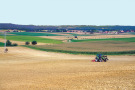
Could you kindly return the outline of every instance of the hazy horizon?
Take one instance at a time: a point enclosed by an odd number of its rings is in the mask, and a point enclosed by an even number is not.
[[[133,0],[54,0],[20,0],[22,1],[14,0],[3,0],[2,2],[1,0],[0,11],[1,11],[0,18],[0,23],[9,23],[23,25],[85,25],[104,26],[108,26],[112,25],[112,26],[116,25],[127,26],[135,26],[135,22],[134,24],[135,18],[134,19],[135,14],[134,10],[135,6],[134,5],[135,1]]]
[[[86,26],[135,26],[135,25],[83,25]],[[22,24],[10,23],[0,23],[1,24],[9,24],[22,25],[30,25],[41,26],[43,25],[38,25],[32,24]],[[67,25],[44,25],[42,26],[69,26]],[[68,25],[71,26],[82,26],[80,25]]]

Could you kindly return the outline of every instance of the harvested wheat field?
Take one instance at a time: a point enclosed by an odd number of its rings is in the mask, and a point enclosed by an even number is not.
[[[39,37],[52,39],[63,40],[65,40],[70,39],[75,37],[73,36],[37,36]]]
[[[42,51],[34,50],[22,47],[10,47],[8,53],[3,53],[3,49],[1,46],[0,51],[0,90],[89,90],[93,89],[94,90],[98,89],[99,90],[131,90],[135,89],[135,56],[107,56],[110,60],[106,63],[92,62],[90,60],[94,59],[95,56],[81,55],[75,55],[59,53],[46,52]]]
[[[79,40],[84,39],[97,39],[110,38],[128,38],[135,37],[135,35],[95,35],[91,36],[78,36],[78,38]],[[73,37],[75,36],[37,36],[39,37],[53,39],[62,40],[73,39],[71,38],[77,39]]]
[[[135,37],[135,35],[97,35],[93,36],[78,36],[78,39],[96,39],[109,38],[126,38]]]

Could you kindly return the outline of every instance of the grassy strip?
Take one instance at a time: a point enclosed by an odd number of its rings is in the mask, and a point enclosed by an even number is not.
[[[127,51],[115,52],[82,52],[72,51],[62,50],[50,49],[46,49],[40,48],[33,46],[28,46],[24,45],[24,47],[27,47],[33,49],[45,51],[54,52],[64,53],[75,54],[80,54],[93,55],[99,54],[99,53],[107,55],[127,55],[132,54],[130,55],[135,54],[135,50],[131,51]]]
[[[90,39],[78,40],[70,40],[73,42],[81,42],[94,41],[118,41],[131,42],[135,42],[135,38],[133,37],[131,38],[114,38],[102,39]]]
[[[4,43],[0,42],[0,47],[4,47]]]
[[[25,41],[23,42],[30,41],[28,42],[36,41],[42,43],[46,43],[59,44],[64,43],[60,40],[51,39],[38,37],[30,36],[7,36],[7,38],[6,36],[7,40],[11,40],[20,41]],[[0,36],[0,38],[5,38],[1,36]]]

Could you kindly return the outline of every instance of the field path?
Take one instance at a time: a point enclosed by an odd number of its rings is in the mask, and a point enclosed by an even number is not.
[[[105,63],[91,62],[90,60],[94,59],[95,56],[87,55],[75,55],[59,53],[48,52],[35,50],[24,47],[9,47],[9,52],[7,53],[3,53],[4,48],[0,47],[0,90],[92,90],[90,89],[97,90],[120,90],[124,89],[131,90],[135,89],[135,56],[126,56],[128,55],[122,56],[108,56],[110,60],[109,61]]]

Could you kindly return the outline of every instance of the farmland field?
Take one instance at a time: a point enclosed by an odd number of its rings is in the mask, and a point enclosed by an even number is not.
[[[100,52],[104,51],[102,52],[106,51],[110,52],[115,51],[122,51],[135,50],[135,42],[128,43],[124,42],[110,41],[94,41],[90,42],[83,42],[79,43],[81,42],[71,43],[62,44],[54,45],[48,45],[44,46],[40,45],[41,46],[35,46],[38,47],[50,49],[59,49],[73,51],[82,51],[86,52],[91,51],[102,51]]]
[[[92,36],[92,34],[86,34],[82,33],[84,34],[80,33],[62,33],[64,34],[68,34],[74,36]]]
[[[109,39],[114,38],[130,38],[135,37],[135,35],[94,35],[92,36],[78,36],[78,40],[81,40],[78,42],[83,41],[90,41],[85,39],[104,39],[111,38]]]
[[[116,41],[112,40],[108,41],[110,40],[104,41],[100,41],[96,40],[98,41],[92,41],[82,42],[78,42],[66,43],[55,45],[42,45],[34,46],[30,46],[30,48],[33,48],[46,51],[60,52],[79,54],[95,54],[99,53],[108,54],[115,54],[113,55],[122,54],[135,54],[135,42],[128,42],[128,43],[123,41],[119,41],[119,43],[116,39]]]
[[[0,51],[0,73],[1,71],[0,78],[0,90],[53,90],[104,90],[134,90],[135,88],[135,60],[135,56],[130,55],[130,56],[126,55],[122,56],[108,56],[109,60],[109,61],[105,63],[103,61],[102,63],[98,62],[90,62],[96,57],[92,55],[75,55],[59,53],[47,52],[35,50],[23,47],[9,47],[9,52],[5,54],[5,53],[1,52],[4,50],[1,46]]]
[[[99,35],[85,36],[77,36],[77,40],[76,38],[73,37],[75,36],[69,35],[65,36],[40,36],[38,37],[46,38],[55,39],[62,40],[73,39],[71,38],[76,39],[71,41],[75,42],[79,42],[86,41],[91,41],[88,39],[95,39],[93,40],[97,39],[101,39],[100,40],[102,39],[113,38],[111,39],[116,38],[114,39],[119,38],[130,38],[135,37],[135,35]]]
[[[68,35],[75,36],[93,36],[93,35],[88,33],[88,34],[74,33],[60,32],[10,32],[7,34],[11,35],[15,35],[28,36],[70,36]]]
[[[35,41],[43,43],[46,43],[59,44],[63,42],[61,40],[57,40],[44,38],[31,36],[7,36],[7,40],[21,41],[27,42],[26,41],[32,42],[30,41]],[[0,38],[5,38],[1,36],[0,36]]]
[[[63,40],[65,40],[70,39],[75,37],[73,36],[37,36],[39,37],[52,39]]]
[[[72,42],[80,42],[93,41],[118,41],[131,42],[135,42],[135,37],[130,37],[132,38],[109,38],[101,39],[103,38],[99,39],[90,39],[78,40],[72,40]]]
[[[29,42],[33,41],[37,41],[38,43],[42,43],[59,44],[57,45],[51,45],[39,44],[36,46],[27,46],[27,47],[35,49],[38,49],[46,51],[61,52],[76,54],[98,54],[96,53],[111,54],[115,55],[118,54],[135,54],[135,45],[134,47],[135,41],[135,36],[133,35],[102,35],[96,36],[98,35],[92,36],[78,36],[78,39],[75,39],[74,36],[42,36],[42,34],[46,34],[44,33],[40,33],[23,32],[9,33],[11,34],[17,34],[15,35],[11,35],[7,36],[7,40],[13,40],[13,42],[15,41],[19,41],[21,42],[16,42],[20,45],[24,45],[26,41],[30,41]],[[74,39],[70,41],[73,43],[67,43],[68,39],[72,39],[73,37]],[[92,38],[90,39],[80,39],[82,38],[86,38],[84,37],[88,38]],[[53,34],[63,34],[61,33],[50,33]],[[0,38],[5,38],[2,36],[0,36]],[[37,36],[40,35],[41,34],[41,36]],[[93,39],[96,38],[98,39]]]
[[[21,46],[15,47],[8,47],[8,52],[4,54],[4,47],[0,47],[0,72],[1,70],[0,79],[0,90],[45,90],[92,90],[116,90],[120,89],[120,90],[124,89],[131,90],[135,89],[135,54],[135,40],[134,36],[118,35],[107,35],[103,36],[103,35],[99,36],[95,35],[96,36],[78,36],[78,40],[73,40],[70,42],[62,42],[63,40],[67,40],[75,37],[70,35],[60,36],[40,36],[29,33],[25,35],[13,35],[13,32],[12,35],[7,35],[7,39],[11,40],[13,42],[18,41],[14,43],[20,43],[28,41],[30,42],[34,40],[41,43],[53,43],[49,45],[44,44],[40,44],[32,46],[33,45],[28,45],[25,47]],[[91,60],[95,59],[96,54],[103,52],[108,55],[109,61],[105,62],[91,62]],[[4,42],[3,36],[0,36],[0,42]],[[4,45],[4,43],[0,43],[0,45]],[[69,52],[71,54],[65,54]],[[80,55],[74,55],[78,53]],[[79,39],[84,39],[80,41]],[[45,52],[50,51],[52,52]]]
[[[135,32],[131,32],[128,34],[135,35]]]
[[[7,34],[11,35],[9,34],[13,35],[17,35],[18,37],[18,35],[23,36],[61,36],[63,35],[59,35],[50,33],[40,33],[34,32],[36,33],[32,32],[12,32]]]

